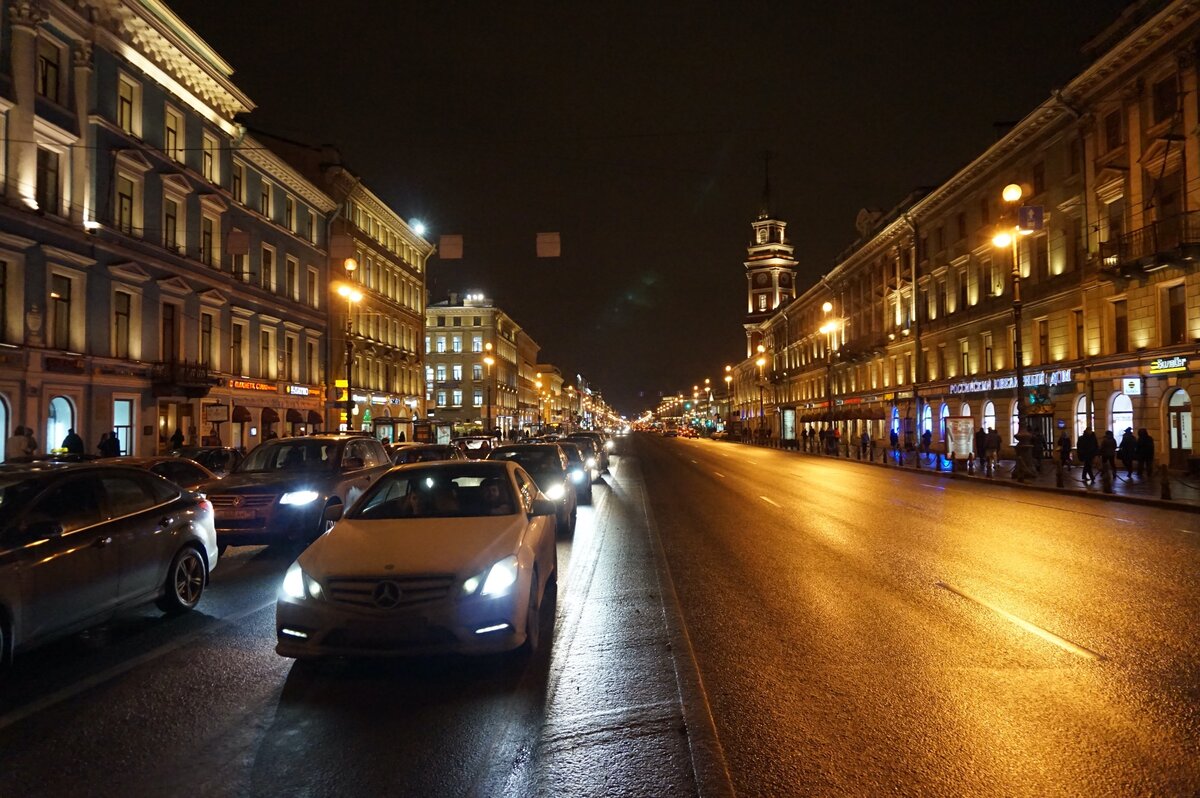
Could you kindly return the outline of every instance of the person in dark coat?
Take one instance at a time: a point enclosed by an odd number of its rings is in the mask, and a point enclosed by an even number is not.
[[[172,450],[181,448],[183,446],[185,438],[181,430],[177,427],[174,433],[169,439],[170,445]]]
[[[985,439],[985,458],[989,466],[993,465],[998,461],[1001,445],[1001,439],[994,427],[989,429]]]
[[[1037,471],[1041,473],[1046,444],[1045,438],[1040,430],[1035,429],[1032,434],[1032,452],[1033,458]]]
[[[73,428],[70,428],[61,445],[69,454],[85,454],[85,444],[81,436],[79,436]]]
[[[1136,447],[1136,457],[1138,464],[1138,472],[1139,476],[1145,478],[1148,471],[1153,474],[1155,450],[1154,440],[1149,434],[1145,428],[1139,428]]]
[[[974,435],[974,456],[978,467],[982,469],[985,455],[987,435],[986,430],[981,427]]]
[[[922,434],[921,439],[922,453],[928,455],[931,449],[931,443],[932,435],[931,430],[926,429]]]
[[[102,438],[99,444],[99,453],[104,457],[117,457],[121,455],[121,447],[120,438],[115,430],[110,433],[106,433]]]
[[[1059,461],[1065,469],[1070,469],[1070,458],[1071,444],[1069,435],[1064,428],[1057,442],[1057,447],[1059,451]]]
[[[1089,483],[1094,481],[1093,465],[1099,449],[1098,441],[1094,432],[1089,426],[1078,439],[1076,448],[1082,468],[1082,480]]]
[[[1110,473],[1115,475],[1116,471],[1116,457],[1118,449],[1117,441],[1112,430],[1107,430],[1099,445],[1099,452],[1102,470],[1110,470]]]
[[[1133,433],[1131,428],[1126,428],[1118,445],[1118,454],[1122,464],[1127,469],[1127,479],[1132,479],[1133,467],[1137,446],[1137,441]]]

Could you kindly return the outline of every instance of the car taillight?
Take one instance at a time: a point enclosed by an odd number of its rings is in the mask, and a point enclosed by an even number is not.
[[[203,511],[208,513],[212,513],[213,507],[210,501],[206,497],[201,497],[198,503],[199,509]]]

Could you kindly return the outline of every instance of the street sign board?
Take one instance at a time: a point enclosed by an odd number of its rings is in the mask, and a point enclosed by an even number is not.
[[[1039,205],[1023,205],[1018,210],[1018,225],[1022,231],[1042,231],[1044,224],[1044,207]]]

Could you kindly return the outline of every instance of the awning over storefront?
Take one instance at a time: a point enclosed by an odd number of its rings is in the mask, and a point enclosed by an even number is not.
[[[251,416],[248,408],[241,406],[234,406],[232,413],[232,422],[237,423],[247,423],[251,422]]]
[[[261,420],[263,424],[279,422],[280,418],[276,410],[272,408],[266,407],[262,409]]]
[[[313,425],[320,425],[324,423],[324,419],[317,411],[309,410],[307,414],[307,423]]]
[[[299,410],[292,408],[287,408],[285,416],[288,423],[305,423],[304,417]]]

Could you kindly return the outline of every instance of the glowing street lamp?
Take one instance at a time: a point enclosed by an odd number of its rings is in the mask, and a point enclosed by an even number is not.
[[[493,385],[492,370],[495,360],[491,353],[493,348],[492,344],[489,342],[484,345],[485,354],[483,361],[487,368],[487,406],[486,410],[487,426],[486,432],[490,434],[492,430],[492,401]]]
[[[337,294],[347,299],[346,354],[345,364],[346,380],[346,393],[345,406],[347,430],[351,429],[354,405],[352,394],[352,371],[354,351],[353,334],[353,311],[354,305],[363,299],[363,294],[351,285],[343,283],[337,287]],[[353,259],[347,259],[346,271],[353,271],[349,264],[353,263]]]

